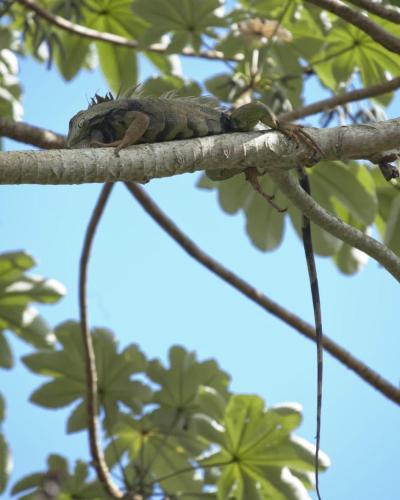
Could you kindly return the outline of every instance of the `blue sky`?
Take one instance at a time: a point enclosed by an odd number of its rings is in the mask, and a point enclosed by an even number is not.
[[[297,433],[313,442],[315,433],[316,356],[313,344],[250,302],[192,260],[150,220],[122,186],[116,186],[96,239],[89,280],[89,313],[91,325],[111,327],[122,344],[138,343],[147,356],[165,358],[169,347],[177,343],[196,351],[200,359],[214,357],[232,376],[232,389],[237,392],[260,394],[269,405],[294,400],[303,406],[305,420]],[[393,500],[399,497],[395,484],[400,460],[399,409],[326,353],[321,446],[333,461],[330,470],[320,477],[324,500],[343,498]],[[215,193],[195,189],[197,175],[188,174],[176,178],[153,181],[145,188],[183,230],[208,252],[278,302],[312,323],[312,308],[303,249],[288,223],[283,246],[266,255],[253,247],[245,234],[243,215],[228,216],[219,208]],[[35,273],[60,280],[68,288],[68,296],[57,305],[40,308],[44,316],[52,325],[78,316],[77,299],[77,271],[84,230],[100,189],[99,185],[61,187],[47,186],[2,186],[0,201],[1,251],[26,249],[38,260]],[[398,385],[400,341],[397,329],[399,294],[398,284],[373,261],[355,277],[342,276],[328,259],[317,258],[325,332],[393,383]],[[48,452],[60,453],[73,459],[88,456],[86,434],[65,435],[65,417],[70,410],[48,411],[27,403],[28,395],[45,380],[30,374],[21,364],[10,372],[0,371],[0,386],[7,399],[8,410],[4,430],[11,445],[14,459],[12,482],[31,472],[43,469]],[[81,72],[73,82],[66,84],[54,69],[49,71],[28,59],[21,62],[21,79],[24,86],[24,121],[66,134],[70,116],[86,106],[88,98],[95,93],[109,90],[99,73]],[[200,79],[222,68],[215,63],[184,60],[185,75]],[[32,351],[9,335],[16,352],[20,355]],[[143,62],[140,76],[142,80],[156,70]],[[4,143],[9,150],[30,148],[8,140]],[[312,87],[313,100],[323,96],[318,89]]]

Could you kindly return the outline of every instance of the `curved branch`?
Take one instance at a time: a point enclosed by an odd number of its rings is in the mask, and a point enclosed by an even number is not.
[[[80,321],[84,346],[86,374],[87,404],[89,435],[89,443],[92,460],[99,480],[108,494],[115,499],[122,498],[123,494],[113,482],[111,477],[100,445],[99,434],[99,426],[98,422],[97,375],[94,349],[88,324],[86,292],[88,263],[95,232],[112,189],[113,184],[105,184],[102,190],[90,220],[85,237],[80,263],[79,284],[79,299]]]
[[[342,221],[329,213],[302,190],[298,184],[292,177],[289,172],[279,169],[269,169],[268,173],[273,179],[282,191],[293,203],[298,208],[313,222],[331,234],[343,241],[367,254],[378,262],[398,281],[400,281],[400,258],[385,246],[381,243]]]
[[[395,53],[400,54],[400,39],[381,27],[359,11],[353,10],[339,0],[304,0],[307,2],[313,4],[338,16],[356,27],[365,33],[378,43],[390,51]]]
[[[29,144],[46,149],[59,149],[65,147],[65,136],[56,133],[52,131],[30,125],[23,122],[17,122],[0,116],[0,135],[23,143]]]
[[[40,6],[33,0],[17,0],[17,2],[25,7],[25,8],[34,12],[40,17],[55,26],[65,31],[93,40],[105,42],[115,45],[134,49],[138,49],[139,45],[137,41],[107,32],[103,32],[80,25],[71,22],[61,16],[55,15]],[[231,58],[226,58],[222,52],[212,50],[197,52],[190,48],[183,48],[179,55],[190,57],[197,57],[210,60],[228,60],[239,61],[243,60],[243,56],[240,54]],[[169,55],[168,46],[161,44],[153,44],[145,49],[141,48],[141,50]]]
[[[278,117],[280,121],[291,121],[325,111],[327,111],[337,106],[356,101],[381,95],[399,88],[400,86],[400,76],[383,83],[351,91],[329,98],[315,102],[311,104],[292,111],[280,114]]]
[[[367,11],[391,22],[400,24],[400,10],[397,6],[391,5],[384,5],[375,1],[367,0],[347,0],[351,3]]]
[[[180,230],[178,226],[165,214],[139,185],[132,183],[126,183],[127,188],[143,208],[166,233],[192,257],[209,270],[262,308],[299,332],[311,341],[316,342],[315,330],[310,324],[272,300],[206,253]],[[355,373],[366,382],[395,403],[400,404],[400,390],[382,377],[373,370],[324,334],[323,339],[323,348],[340,362]]]

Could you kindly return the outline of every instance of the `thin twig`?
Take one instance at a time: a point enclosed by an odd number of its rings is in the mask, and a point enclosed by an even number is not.
[[[280,114],[278,117],[281,122],[290,121],[312,115],[323,111],[327,111],[337,106],[344,104],[382,95],[388,92],[394,91],[400,87],[400,77],[396,77],[396,78],[380,84],[369,86],[362,89],[358,89],[351,91],[329,98],[315,102],[311,104],[292,111]]]
[[[400,10],[398,6],[384,4],[369,0],[348,0],[348,2],[353,4],[367,11],[391,22],[400,24]]]
[[[400,39],[381,27],[359,11],[353,10],[339,0],[304,0],[307,2],[333,13],[359,29],[365,33],[375,41],[390,51],[395,53],[400,54]]]
[[[200,463],[185,468],[165,475],[155,479],[150,483],[150,485],[161,482],[181,474],[188,472],[194,471],[199,469],[203,469],[215,467],[223,467],[234,463],[233,459],[228,461],[218,463],[206,464],[205,465]]]
[[[86,293],[87,285],[88,264],[92,245],[95,233],[99,222],[112,189],[113,184],[109,183],[104,185],[88,225],[85,237],[80,261],[79,284],[79,305],[80,321],[84,346],[84,356],[86,372],[86,389],[89,435],[89,442],[91,455],[96,472],[99,480],[108,494],[113,498],[122,498],[123,494],[113,482],[100,444],[99,433],[98,414],[97,372],[96,369],[94,348],[88,324],[87,303]]]
[[[206,253],[180,230],[176,224],[163,212],[149,196],[142,187],[133,183],[126,183],[127,188],[143,208],[166,233],[174,239],[188,254],[213,273],[261,307],[287,324],[312,341],[316,341],[315,329],[310,324],[272,300]],[[340,362],[359,376],[363,380],[389,399],[400,405],[400,390],[350,353],[324,334],[323,339],[323,348]]]
[[[110,43],[114,45],[135,49],[139,49],[139,43],[135,40],[130,39],[111,33],[98,31],[72,22],[60,16],[53,14],[39,5],[33,0],[17,0],[21,5],[37,14],[37,15],[51,24],[63,30],[89,39]],[[178,55],[189,57],[197,57],[210,60],[228,60],[239,61],[243,60],[243,56],[239,54],[227,59],[222,52],[216,51],[207,51],[195,52],[193,49],[185,47]],[[145,48],[146,51],[168,55],[168,46],[161,44],[153,44]]]

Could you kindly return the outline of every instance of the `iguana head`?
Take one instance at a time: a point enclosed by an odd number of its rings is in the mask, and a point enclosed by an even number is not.
[[[69,123],[69,130],[67,138],[67,148],[88,148],[93,140],[99,139],[93,136],[94,131],[93,126],[97,119],[102,117],[110,110],[113,105],[114,97],[110,92],[103,97],[96,94],[91,100],[87,110],[82,110],[72,117]]]

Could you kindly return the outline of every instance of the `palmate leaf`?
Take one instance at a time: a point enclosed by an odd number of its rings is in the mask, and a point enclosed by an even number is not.
[[[256,396],[233,395],[227,406],[221,429],[214,431],[220,433],[218,441],[220,449],[201,461],[201,465],[208,468],[214,466],[221,471],[217,484],[218,490],[218,499],[225,500],[231,498],[238,500],[257,499],[285,499],[309,498],[306,489],[310,485],[299,478],[314,468],[314,447],[309,443],[290,434],[293,429],[299,425],[302,416],[297,405],[289,405],[266,409],[263,400]],[[321,452],[319,461],[320,469],[324,471],[329,465],[329,460],[325,454]]]
[[[189,426],[192,414],[202,412],[214,416],[213,411],[220,412],[228,396],[228,390],[229,376],[219,368],[217,363],[213,360],[198,362],[194,353],[186,351],[183,347],[175,346],[170,349],[169,354],[170,368],[165,368],[159,360],[153,360],[148,364],[147,374],[150,379],[161,387],[154,395],[153,402],[159,405],[159,412],[165,420],[169,417],[173,421],[178,413],[181,421],[185,422],[185,426]]]
[[[57,455],[49,455],[47,462],[47,471],[34,473],[24,477],[14,485],[11,493],[14,495],[21,493],[26,493],[23,497],[19,496],[19,499],[31,500],[48,497],[48,491],[51,490],[52,494],[51,498],[67,499],[78,498],[85,498],[95,500],[107,500],[109,497],[98,482],[88,480],[88,467],[82,460],[77,460],[72,472],[69,471],[68,462],[64,457]]]
[[[99,31],[111,33],[130,39],[136,40],[144,31],[146,24],[143,20],[134,15],[131,7],[133,3],[129,0],[104,0],[96,1],[90,0],[85,2],[86,8],[82,10],[85,15],[85,22],[89,27]],[[137,81],[137,53],[133,48],[123,47],[99,41],[96,45],[102,71],[111,89],[116,92],[124,91],[136,85]]]
[[[333,23],[325,44],[320,53],[315,56],[317,63],[313,66],[318,76],[325,85],[333,90],[339,89],[341,84],[347,83],[355,71],[359,71],[362,82],[366,86],[382,83],[385,81],[385,76],[389,73],[394,77],[399,75],[399,55],[389,51],[371,39],[368,35],[349,23],[339,20]],[[399,34],[399,26],[379,18],[378,23],[381,27],[394,35]],[[391,94],[387,94],[374,98],[386,105],[391,101]]]
[[[200,48],[202,34],[207,34],[212,27],[226,27],[226,22],[223,18],[216,16],[215,11],[220,5],[218,0],[203,0],[199,2],[196,0],[159,0],[156,2],[150,2],[147,0],[135,0],[133,4],[133,9],[134,13],[140,16],[149,23],[150,27],[140,41],[143,47],[151,43],[159,41],[160,37],[166,33],[172,33],[171,47],[171,51],[179,52],[185,45],[190,44],[197,50]]]
[[[8,330],[16,334],[23,340],[38,348],[51,347],[54,342],[54,334],[35,308],[29,305],[34,302],[38,303],[49,304],[57,302],[65,293],[63,285],[55,280],[24,274],[35,265],[34,258],[24,251],[17,251],[0,254],[0,358],[0,366],[4,368],[10,368],[13,364],[12,352],[3,331]]]
[[[130,476],[134,484],[148,484],[150,489],[157,483],[166,491],[172,492],[179,497],[180,492],[200,492],[203,484],[199,477],[196,477],[196,471],[189,459],[195,456],[187,451],[176,438],[180,434],[187,433],[186,440],[195,443],[199,440],[197,434],[188,430],[180,431],[168,422],[164,424],[155,423],[151,415],[147,415],[139,420],[135,420],[127,416],[123,417],[115,429],[116,440],[106,448],[106,459],[111,467],[115,464],[117,458],[127,452],[130,462],[126,469],[128,475],[135,469],[135,476]]]
[[[31,394],[31,401],[46,408],[58,408],[66,406],[75,401],[81,402],[70,417],[67,426],[70,433],[87,427],[87,417],[83,405],[86,395],[86,381],[83,352],[83,346],[79,323],[69,321],[58,326],[54,332],[61,347],[58,351],[42,351],[23,357],[24,364],[32,371],[39,374],[52,377],[51,381],[44,384]],[[147,363],[145,357],[135,344],[128,346],[122,352],[118,353],[117,344],[112,333],[104,329],[94,329],[92,332],[98,378],[99,404],[104,411],[108,430],[114,425],[118,417],[119,409],[121,404],[135,412],[140,412],[144,403],[148,401],[151,395],[150,387],[136,380],[132,380],[133,375],[144,371]]]
[[[285,196],[279,192],[271,179],[266,175],[259,178],[260,183],[266,193],[274,195],[276,204],[282,208],[288,208],[287,214],[281,214],[263,200],[245,180],[244,175],[240,174],[224,181],[214,182],[203,176],[198,183],[198,187],[205,189],[217,189],[221,208],[228,213],[233,214],[240,210],[244,212],[246,219],[246,231],[252,242],[257,248],[263,251],[268,251],[274,249],[281,243],[284,232],[284,219],[288,215],[297,233],[301,236],[301,215],[298,209],[291,205]],[[368,169],[353,162],[346,163],[335,161],[321,164],[308,171],[313,198],[327,210],[347,222],[364,231],[374,222],[378,208],[376,189],[373,177]],[[312,230],[314,250],[316,254],[327,256],[337,256],[340,252],[340,257],[337,261],[340,269],[345,272],[355,272],[361,265],[357,254],[343,247],[343,243],[316,225],[312,225]]]

